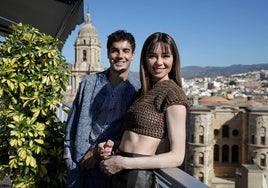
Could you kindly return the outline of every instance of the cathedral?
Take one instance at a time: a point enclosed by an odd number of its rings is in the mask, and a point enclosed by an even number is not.
[[[91,21],[89,12],[86,16],[84,25],[80,29],[74,45],[75,47],[75,63],[69,66],[71,71],[71,77],[69,81],[69,85],[66,92],[64,94],[66,102],[71,104],[73,101],[78,89],[80,81],[88,74],[93,74],[97,72],[103,71],[104,69],[101,63],[101,43],[97,32]]]
[[[268,164],[268,135],[266,134],[268,129],[268,107],[249,99],[248,103],[240,104],[235,104],[231,101],[219,96],[208,96],[192,102],[193,104],[188,112],[187,127],[187,148],[185,160],[185,171],[212,188],[240,188],[261,187],[267,182]]]

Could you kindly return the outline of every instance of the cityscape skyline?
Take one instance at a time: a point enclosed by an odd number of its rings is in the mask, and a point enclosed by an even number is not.
[[[268,1],[264,0],[253,1],[251,0],[244,0],[230,1],[232,0],[218,1],[209,0],[201,1],[192,1],[172,0],[165,4],[150,0],[145,2],[127,2],[119,0],[111,2],[105,2],[105,7],[102,1],[96,1],[84,0],[84,8],[85,16],[88,12],[91,16],[92,24],[97,30],[102,46],[102,52],[101,61],[104,67],[108,67],[109,63],[106,56],[106,40],[108,35],[112,32],[118,29],[124,29],[132,33],[136,39],[136,56],[130,69],[134,71],[139,71],[139,56],[142,45],[147,36],[156,31],[167,32],[174,38],[178,45],[181,57],[181,66],[227,66],[235,64],[259,64],[268,63],[268,24],[266,23],[268,19]],[[67,39],[62,51],[68,63],[74,63],[74,44],[79,30],[84,23],[83,23],[74,30]]]

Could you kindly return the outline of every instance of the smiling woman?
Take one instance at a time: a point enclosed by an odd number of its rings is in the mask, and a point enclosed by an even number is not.
[[[160,43],[155,46],[155,49],[151,49],[154,51],[148,53],[147,67],[150,74],[151,74],[151,78],[153,81],[155,83],[159,81],[167,80],[169,79],[169,75],[168,75],[171,70],[173,63],[173,56],[168,46],[164,43]]]
[[[126,188],[130,187],[141,188],[150,188],[156,183],[153,169],[168,168],[176,167],[181,165],[183,161],[185,153],[185,142],[186,134],[185,129],[188,104],[187,98],[182,88],[179,54],[176,44],[172,37],[165,33],[158,32],[149,36],[145,41],[142,50],[140,60],[140,68],[141,88],[137,95],[136,99],[128,110],[124,118],[125,128],[119,147],[115,147],[114,143],[110,140],[99,144],[99,153],[103,159],[102,164],[105,172],[111,175],[110,188]],[[171,147],[165,147],[163,153],[157,152],[162,140],[168,140]],[[110,156],[113,146],[115,155]]]

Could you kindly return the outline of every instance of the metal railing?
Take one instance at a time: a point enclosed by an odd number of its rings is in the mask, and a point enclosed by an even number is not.
[[[161,169],[156,171],[155,173],[157,177],[157,180],[160,186],[160,187],[167,188],[208,188],[208,186],[202,182],[198,181],[197,179],[178,168],[170,168],[168,169]]]

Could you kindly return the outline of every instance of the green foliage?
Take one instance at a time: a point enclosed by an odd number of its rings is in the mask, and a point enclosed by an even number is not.
[[[10,27],[14,31],[8,36],[7,36],[4,43],[0,45],[0,94],[1,98],[0,115],[0,180],[5,176],[10,175],[13,187],[25,188],[36,187],[40,188],[45,187],[65,187],[66,175],[65,165],[62,159],[63,153],[63,139],[64,123],[58,122],[55,113],[55,109],[63,99],[63,92],[67,87],[70,74],[65,58],[62,55],[58,48],[61,44],[60,40],[55,39],[51,36],[41,33],[36,29],[28,25],[18,24]]]

